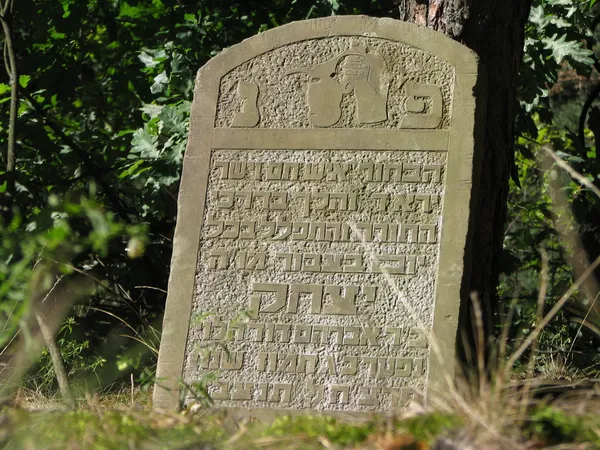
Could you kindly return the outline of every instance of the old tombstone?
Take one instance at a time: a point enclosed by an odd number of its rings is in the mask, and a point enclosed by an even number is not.
[[[154,401],[156,407],[176,408],[179,397],[178,379],[190,387],[204,379],[215,405],[245,409],[315,410],[329,412],[393,411],[423,397],[427,389],[452,374],[462,282],[466,279],[463,269],[476,146],[476,56],[467,48],[432,30],[393,20],[354,16],[327,18],[289,24],[258,35],[222,52],[202,68],[198,75],[180,193],[171,272]]]

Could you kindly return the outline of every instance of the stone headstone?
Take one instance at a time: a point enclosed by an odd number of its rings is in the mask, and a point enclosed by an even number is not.
[[[394,411],[423,396],[446,375],[452,376],[466,241],[474,167],[477,61],[471,50],[432,30],[394,20],[356,16],[327,18],[293,23],[258,35],[228,49],[207,63],[198,74],[181,184],[171,272],[154,401],[157,408],[178,406],[178,378],[190,388],[203,383],[217,406],[246,409],[313,410],[328,412]]]

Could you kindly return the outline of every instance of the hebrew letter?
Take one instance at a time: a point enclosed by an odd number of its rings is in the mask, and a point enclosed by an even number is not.
[[[311,195],[311,199],[315,204],[312,209],[318,210],[322,210],[326,209],[329,202],[329,198],[330,194],[325,192],[313,192]]]
[[[269,210],[287,210],[287,192],[273,192],[269,204]]]
[[[333,241],[333,231],[331,230],[328,231],[326,227],[328,223],[320,222],[311,222],[309,225],[308,235],[307,239],[310,241]]]
[[[267,395],[268,383],[264,382],[260,382],[262,383],[258,383],[259,393],[257,397],[257,400],[262,401],[267,401]]]
[[[348,163],[327,163],[327,169],[329,173],[327,175],[327,181],[346,181],[346,175],[349,167]]]
[[[240,224],[240,239],[256,239],[256,222],[252,221],[244,220],[242,220]]]
[[[275,383],[273,386],[272,396],[271,397],[270,402],[278,402],[289,403],[291,400],[291,391],[292,385],[285,383]],[[283,391],[283,397],[281,394]]]
[[[289,313],[297,313],[300,295],[311,295],[311,314],[320,314],[322,307],[323,285],[307,284],[291,284],[291,295],[287,311]]]
[[[219,168],[220,170],[220,178],[223,179],[228,179],[229,163],[229,162],[220,161],[216,161],[214,165],[215,168]]]
[[[373,272],[376,273],[399,274],[406,274],[406,257],[402,255],[380,255],[379,260],[375,260],[373,264]],[[386,262],[397,262],[398,266],[383,266],[380,264]]]
[[[307,238],[309,225],[307,222],[294,222],[292,225],[292,240],[304,240]]]
[[[296,373],[297,359],[297,355],[293,354],[287,356],[283,355],[280,355],[279,358],[282,359],[281,364],[277,371],[277,372],[282,373]]]
[[[376,211],[377,211],[381,212],[386,211],[389,194],[383,193],[371,193],[371,198],[377,201]]]
[[[324,163],[308,163],[304,165],[303,179],[306,181],[321,181],[325,174],[325,167]]]
[[[355,301],[356,296],[358,292],[358,287],[354,286],[345,286],[345,296],[341,296],[341,286],[327,286],[325,289],[325,294],[328,294],[331,298],[331,304],[324,307],[324,314],[341,315],[355,315],[357,312]]]
[[[403,119],[401,123],[401,128],[426,129],[430,129],[437,128],[441,122],[442,116],[443,101],[441,89],[438,85],[416,83],[409,81],[405,84],[407,97],[406,106],[407,114]],[[426,100],[421,99],[426,97]]]
[[[359,345],[360,339],[360,327],[346,326],[344,328],[343,345],[355,346]]]
[[[284,253],[277,253],[276,252],[275,257],[279,259],[284,259],[284,270],[287,271],[291,271],[292,269],[292,253],[286,253],[288,252]]]
[[[222,220],[215,220],[213,215],[208,215],[207,220],[206,226],[207,228],[211,227],[215,227],[217,229],[213,231],[207,231],[206,236],[206,238],[215,238],[220,236],[223,232],[223,227],[224,225]]]
[[[248,252],[247,256],[246,265],[247,270],[265,270],[266,266],[266,252]]]
[[[313,406],[319,403],[323,400],[324,394],[324,387],[321,385],[315,385],[313,380],[309,380],[307,384],[307,393],[310,394],[306,397],[307,403],[307,407]]]
[[[286,229],[284,233],[283,234],[279,236],[275,236],[274,239],[279,240],[283,240],[290,236],[292,229],[291,222],[278,221],[276,223],[276,227],[278,232],[279,228],[284,228]]]
[[[244,352],[230,352],[222,351],[221,354],[220,364],[220,368],[226,370],[241,370],[243,363],[244,356]]]
[[[409,339],[408,346],[411,348],[427,348],[427,344],[428,336],[426,330],[416,328],[412,328],[409,332]]]
[[[305,253],[303,256],[303,261],[302,270],[309,272],[321,272],[321,255],[316,253]]]
[[[252,319],[257,319],[259,313],[274,313],[279,311],[285,307],[287,294],[287,284],[277,284],[253,283],[252,288],[253,293],[250,297],[250,309],[249,314]],[[261,297],[262,293],[275,293],[275,301],[263,309],[260,309]]]
[[[240,323],[230,322],[228,327],[227,334],[227,340],[232,341],[230,340],[242,341],[244,340],[246,325],[245,323]]]
[[[255,180],[261,180],[261,176],[262,164],[261,162],[255,162],[253,163],[249,163],[249,167],[252,166],[254,171],[252,178]]]
[[[363,327],[363,333],[361,337],[360,345],[378,345],[378,339],[381,334],[381,328],[377,327],[373,328],[367,327]]]
[[[394,375],[395,367],[395,358],[388,358],[382,357],[384,358],[378,358],[378,364],[377,377],[390,377]]]
[[[366,406],[370,406],[379,407],[380,405],[379,396],[382,392],[382,388],[376,387],[360,387],[360,393],[362,397],[359,400],[359,405]]]
[[[361,273],[364,271],[363,262],[363,258],[361,254],[351,255],[353,254],[347,254],[343,256],[344,262],[343,273]]]
[[[217,319],[215,319],[212,324],[212,328],[215,329],[219,328],[219,331],[215,333],[214,340],[224,340],[226,336],[227,328],[227,327],[226,323]]]
[[[348,193],[331,193],[330,196],[329,206],[328,210],[335,210],[344,211],[348,209]],[[336,207],[336,199],[338,203]]]
[[[288,343],[290,340],[290,334],[291,324],[275,324],[275,330],[277,331],[281,331],[281,338],[280,342],[284,343]]]
[[[232,179],[243,179],[245,175],[246,167],[246,162],[230,162],[229,167],[229,178]]]
[[[297,373],[301,373],[314,374],[316,370],[318,358],[316,355],[300,355],[298,360]]]
[[[299,163],[283,163],[282,179],[285,180],[289,180],[291,181],[298,180],[299,170]]]
[[[334,254],[323,254],[323,262],[322,271],[326,273],[333,273],[342,272],[342,255]]]
[[[311,194],[306,192],[301,192],[297,194],[297,198],[302,200],[303,205],[302,208],[302,217],[308,217],[310,214],[310,206]]]
[[[358,357],[354,356],[344,356],[343,358],[343,362],[348,364],[350,366],[342,368],[341,374],[344,375],[356,375],[357,371],[358,363]]]
[[[422,178],[421,172],[422,166],[418,164],[405,164],[404,167],[402,177],[402,182],[420,182]]]
[[[432,224],[424,224],[419,226],[418,241],[420,243],[436,243],[437,239],[436,226]]]
[[[417,242],[417,225],[413,224],[400,224],[400,232],[398,242],[403,243],[409,243],[407,242],[413,243]]]
[[[240,222],[238,221],[232,220],[234,221],[224,221],[224,229],[222,234],[221,237],[227,239],[235,239],[239,237],[240,227]]]
[[[403,164],[384,164],[383,169],[383,181],[401,181],[402,177],[402,172]]]
[[[415,358],[413,361],[413,365],[412,376],[421,377],[424,373],[424,359],[420,358]]]
[[[217,195],[218,199],[217,203],[217,207],[222,208],[228,209],[233,208],[234,204],[234,191],[217,191]]]
[[[363,296],[365,297],[365,301],[371,303],[375,301],[375,296],[377,287],[375,286],[363,286]]]
[[[252,400],[252,391],[254,387],[254,383],[234,382],[233,384],[234,388],[231,399],[234,400]]]
[[[330,388],[331,389],[329,401],[330,404],[349,404],[349,386],[337,385],[331,385]]]
[[[222,270],[228,268],[228,250],[212,250],[209,256],[209,269],[217,269]]]
[[[256,336],[254,340],[254,342],[261,342],[263,341],[264,331],[265,325],[261,323],[249,323],[248,326],[248,330],[252,330],[256,329]]]
[[[394,334],[393,345],[396,346],[400,345],[400,341],[402,329],[401,328],[393,327],[386,327],[385,329],[385,333],[388,334]]]
[[[282,173],[283,163],[268,163],[266,169],[266,179],[269,180],[281,180],[282,177]]]
[[[301,325],[299,324],[295,326],[293,338],[293,343],[308,343],[311,341],[312,331],[312,325]]]
[[[408,358],[396,358],[395,377],[408,377],[412,376],[412,359]]]
[[[395,212],[402,211],[407,211],[411,212],[415,210],[413,206],[415,199],[415,194],[400,194],[394,196],[391,205],[391,211]]]
[[[441,179],[441,171],[443,166],[441,165],[432,164],[432,165],[423,165],[422,180],[424,182],[430,182],[439,183]]]
[[[424,213],[430,213],[432,210],[432,203],[431,205],[432,196],[424,194],[418,194],[414,197],[416,201],[422,202],[422,208]]]
[[[229,382],[225,381],[215,381],[212,385],[220,390],[216,391],[212,391],[211,398],[219,400],[229,400],[230,398],[229,386]]]

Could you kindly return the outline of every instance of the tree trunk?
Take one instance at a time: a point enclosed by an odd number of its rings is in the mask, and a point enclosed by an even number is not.
[[[530,7],[530,0],[399,0],[400,19],[426,26],[443,33],[471,48],[478,54],[487,79],[488,90],[483,159],[477,162],[482,166],[480,178],[473,180],[473,197],[470,229],[468,239],[469,245],[464,268],[470,270],[470,291],[476,293],[486,311],[489,325],[492,313],[497,311],[496,291],[499,275],[499,261],[502,247],[509,179],[514,162],[513,139],[513,126],[517,110],[516,89],[524,42],[524,27]],[[469,292],[463,292],[463,299],[469,299]]]

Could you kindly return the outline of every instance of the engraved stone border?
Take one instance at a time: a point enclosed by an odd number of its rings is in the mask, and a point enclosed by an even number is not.
[[[480,123],[478,116],[484,110],[479,104],[476,112],[475,86],[478,76],[478,58],[473,51],[442,34],[420,26],[392,19],[378,19],[365,16],[336,16],[287,24],[257,35],[220,53],[199,70],[194,93],[189,134],[178,201],[178,210],[165,315],[158,361],[157,376],[153,402],[155,408],[176,409],[179,402],[179,380],[182,374],[195,285],[195,278],[212,149],[271,149],[292,150],[296,149],[399,150],[448,150],[440,251],[432,335],[441,351],[441,360],[434,350],[430,350],[428,388],[434,385],[443,386],[445,375],[454,378],[455,348],[462,283],[469,278],[463,274],[471,200],[471,192],[474,169],[474,154]],[[358,35],[381,38],[403,43],[425,51],[449,62],[455,70],[450,130],[264,129],[214,129],[221,78],[236,67],[255,57],[290,43],[324,37]]]

